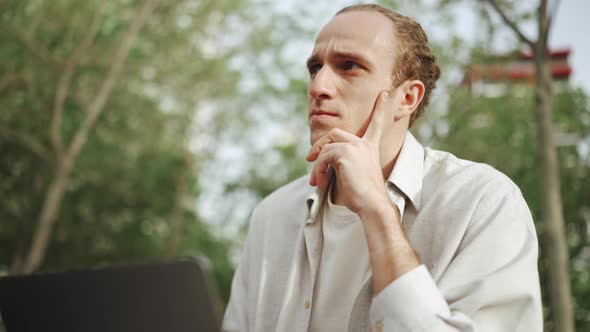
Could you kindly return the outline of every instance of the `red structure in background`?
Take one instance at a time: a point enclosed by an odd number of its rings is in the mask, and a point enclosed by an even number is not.
[[[470,65],[466,70],[465,75],[461,84],[470,86],[474,82],[506,83],[511,82],[533,84],[535,77],[534,58],[532,52],[518,52],[508,54],[491,56],[486,63]],[[571,52],[570,48],[550,50],[551,65],[550,70],[554,80],[560,81],[568,80],[572,70],[568,62],[568,58]]]

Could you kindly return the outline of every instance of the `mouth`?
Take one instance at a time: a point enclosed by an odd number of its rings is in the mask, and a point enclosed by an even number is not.
[[[333,112],[326,111],[322,110],[313,110],[310,115],[310,118],[317,117],[337,117],[338,115],[337,113]]]

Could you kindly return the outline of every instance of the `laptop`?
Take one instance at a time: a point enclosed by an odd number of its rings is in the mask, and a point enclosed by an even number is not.
[[[220,331],[221,322],[220,309],[216,291],[212,287],[204,262],[198,258],[171,262],[108,267],[79,271],[52,273],[38,273],[20,276],[8,276],[0,278],[0,314],[7,332],[31,332],[48,331],[71,332],[126,332],[205,331]]]

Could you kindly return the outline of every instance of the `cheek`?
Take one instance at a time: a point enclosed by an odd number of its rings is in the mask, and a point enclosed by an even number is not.
[[[370,112],[372,109],[375,101],[378,94],[378,89],[368,84],[354,90],[351,95],[352,96],[351,100],[355,105],[360,110]]]
[[[349,109],[349,121],[348,125],[350,126],[349,131],[354,132],[358,136],[362,136],[372,117],[372,112],[374,107],[375,101],[378,95],[374,90],[369,91],[367,88],[366,90],[355,96],[357,97],[354,103],[354,108]]]
[[[360,137],[362,137],[367,124],[370,121],[372,108],[364,104],[360,105],[354,105],[358,107],[348,108],[348,113],[346,119],[343,124],[343,129]]]

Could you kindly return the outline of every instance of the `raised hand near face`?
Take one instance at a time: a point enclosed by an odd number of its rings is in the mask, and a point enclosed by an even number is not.
[[[338,128],[333,128],[315,142],[308,153],[307,160],[311,162],[316,161],[315,165],[311,173],[310,184],[325,190],[329,181],[329,165],[334,169],[336,178],[337,194],[336,202],[340,202],[358,215],[364,209],[375,208],[390,200],[386,191],[379,150],[384,126],[386,121],[394,121],[393,108],[399,103],[400,93],[396,88],[391,96],[385,91],[381,92],[375,101],[370,121],[363,136],[359,137],[353,134]]]

